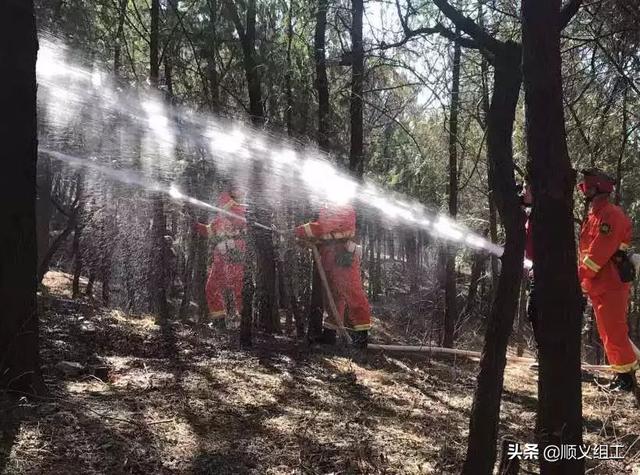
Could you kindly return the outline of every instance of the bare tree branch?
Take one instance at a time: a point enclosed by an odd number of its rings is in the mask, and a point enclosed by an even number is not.
[[[571,0],[561,9],[560,16],[560,26],[561,30],[567,26],[578,11],[582,3],[582,0]]]
[[[492,37],[487,31],[482,28],[471,19],[465,16],[446,0],[433,0],[435,4],[448,19],[453,22],[456,27],[463,31],[476,41],[482,47],[496,55],[502,47],[503,43]]]

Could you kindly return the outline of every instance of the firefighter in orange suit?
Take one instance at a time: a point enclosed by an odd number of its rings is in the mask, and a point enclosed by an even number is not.
[[[351,331],[354,345],[361,348],[365,348],[368,340],[368,332],[371,326],[370,306],[362,285],[360,273],[361,249],[353,240],[356,233],[356,214],[354,208],[348,204],[335,204],[331,203],[320,210],[318,220],[298,226],[294,231],[297,238],[317,243],[321,257],[321,263],[326,273],[328,282],[340,316],[344,317],[345,309],[348,309],[348,322],[344,325]],[[330,343],[335,341],[336,322],[331,314],[328,321],[324,321],[323,340]]]
[[[237,202],[239,191],[230,188],[219,195],[217,206],[228,213],[219,212],[215,219],[209,224],[196,223],[196,230],[201,236],[213,238],[215,246],[211,265],[205,289],[210,318],[215,325],[224,328],[226,324],[225,320],[227,315],[225,308],[224,295],[224,290],[230,290],[234,298],[236,310],[240,314],[242,307],[242,291],[245,266],[244,261],[246,250],[245,233],[246,229],[245,212],[245,206]]]
[[[598,330],[611,368],[617,373],[615,378],[607,388],[614,391],[632,390],[632,375],[638,367],[638,361],[628,334],[626,315],[630,291],[630,282],[634,276],[626,253],[631,239],[632,227],[630,220],[619,207],[609,202],[609,195],[613,190],[615,181],[598,169],[582,170],[584,178],[578,186],[580,190],[589,204],[588,216],[581,229],[579,245],[579,277],[582,288],[591,301],[594,311]]]

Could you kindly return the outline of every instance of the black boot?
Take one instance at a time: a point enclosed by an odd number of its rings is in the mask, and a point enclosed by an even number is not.
[[[606,387],[607,390],[613,392],[628,392],[632,391],[633,387],[633,381],[631,371],[626,373],[618,373],[616,376]]]
[[[368,342],[368,330],[363,330],[359,331],[353,331],[351,334],[352,340],[352,344],[355,348],[360,349],[366,349]]]

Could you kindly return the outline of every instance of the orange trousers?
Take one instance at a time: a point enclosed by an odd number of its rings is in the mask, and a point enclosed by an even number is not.
[[[362,284],[360,273],[360,258],[353,254],[351,265],[346,267],[338,265],[336,258],[337,254],[344,251],[344,244],[326,244],[320,246],[321,259],[338,312],[343,320],[344,326],[356,331],[369,330],[371,326],[371,316],[369,303]],[[335,329],[334,317],[330,315],[329,319],[324,324],[325,328]],[[348,317],[348,322],[344,322],[344,314],[347,307],[349,312]]]
[[[242,312],[242,295],[244,272],[244,262],[233,262],[228,255],[215,251],[213,255],[213,259],[205,289],[210,318],[215,319],[222,319],[226,317],[227,313],[225,307],[224,294],[225,290],[230,290],[233,294],[235,306],[238,313]],[[244,241],[242,247],[244,250]]]
[[[599,334],[604,346],[608,361],[612,369],[617,372],[627,372],[638,368],[638,362],[628,335],[627,310],[630,291],[628,287],[618,290],[607,291],[598,295],[590,296],[594,311]]]

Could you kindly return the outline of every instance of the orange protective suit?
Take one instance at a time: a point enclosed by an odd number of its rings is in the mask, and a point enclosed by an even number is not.
[[[622,373],[637,369],[638,362],[629,339],[626,315],[631,284],[622,282],[615,264],[612,258],[617,250],[627,250],[631,237],[631,223],[620,207],[610,203],[606,196],[598,196],[592,202],[588,217],[581,230],[579,246],[579,278],[583,291],[588,294],[593,306],[598,330],[609,362],[613,370]]]
[[[370,307],[363,288],[360,273],[360,265],[361,259],[358,253],[358,247],[352,239],[356,236],[356,216],[354,208],[350,205],[332,205],[321,209],[318,220],[299,226],[295,229],[295,235],[300,238],[317,241],[323,267],[340,316],[344,319],[345,308],[349,309],[348,320],[344,325],[356,331],[370,330],[371,325]],[[337,325],[332,315],[324,323],[324,328],[335,329]]]
[[[197,223],[196,229],[199,234],[206,237],[214,237],[216,243],[213,254],[213,259],[205,289],[210,318],[216,320],[224,319],[227,313],[225,309],[224,290],[230,290],[234,297],[236,310],[240,313],[242,308],[242,294],[244,271],[244,259],[246,251],[246,244],[244,236],[246,230],[245,211],[245,206],[237,203],[228,192],[222,192],[218,200],[218,207],[230,212],[239,217],[237,218],[221,213],[208,225]]]

